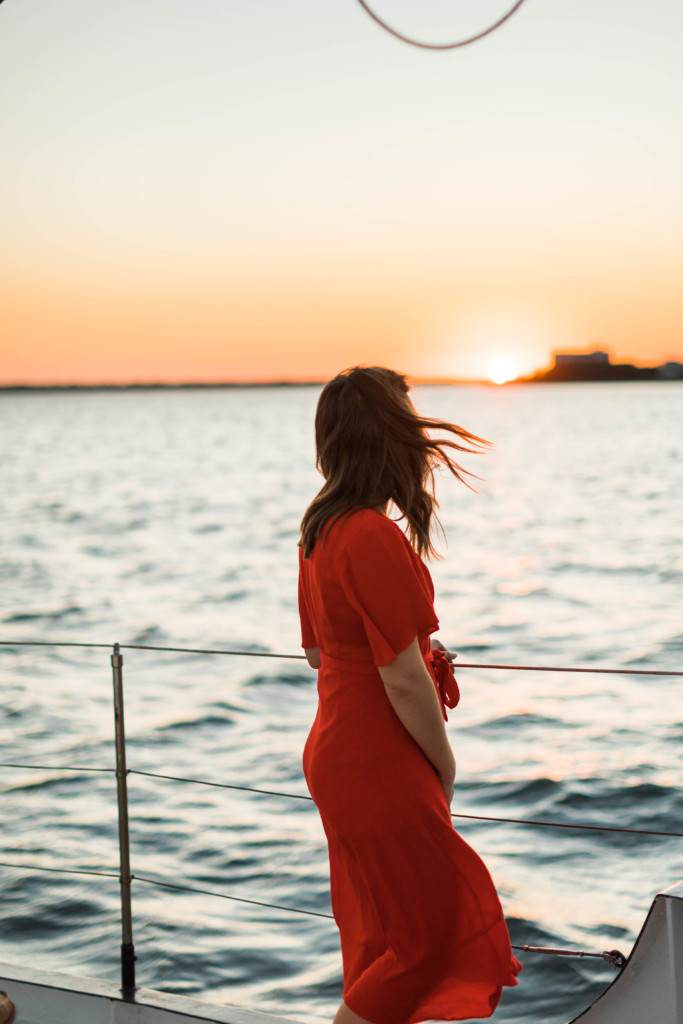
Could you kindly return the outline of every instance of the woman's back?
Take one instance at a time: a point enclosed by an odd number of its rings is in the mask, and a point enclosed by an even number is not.
[[[308,560],[300,553],[300,604],[303,624],[307,619],[307,634],[304,638],[304,647],[320,646],[322,655],[347,661],[384,665],[389,663],[418,636],[422,645],[439,626],[433,607],[433,586],[428,569],[415,553],[397,525],[376,509],[359,509],[325,527],[322,540],[317,541]]]

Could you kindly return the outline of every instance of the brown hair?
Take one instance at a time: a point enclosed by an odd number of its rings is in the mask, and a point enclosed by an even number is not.
[[[438,504],[434,496],[434,469],[443,465],[459,480],[469,486],[465,477],[473,475],[455,462],[446,449],[475,453],[487,447],[489,443],[455,424],[419,416],[408,396],[409,387],[405,376],[383,367],[356,366],[341,373],[325,385],[318,401],[315,420],[317,466],[325,478],[325,483],[306,511],[301,524],[301,540],[304,557],[308,557],[325,524],[357,509],[382,506],[390,502],[398,508],[407,522],[408,538],[420,557],[437,555],[429,533]],[[437,440],[429,437],[428,430],[446,431],[458,439]]]

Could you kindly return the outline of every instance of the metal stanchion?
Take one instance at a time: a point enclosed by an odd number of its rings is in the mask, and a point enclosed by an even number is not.
[[[132,927],[131,882],[128,813],[127,780],[124,720],[123,683],[122,673],[123,657],[120,652],[120,645],[115,643],[111,660],[113,675],[116,755],[116,768],[118,803],[118,816],[120,859],[121,914],[122,920],[121,968],[122,990],[124,998],[133,998],[135,990],[135,958]]]

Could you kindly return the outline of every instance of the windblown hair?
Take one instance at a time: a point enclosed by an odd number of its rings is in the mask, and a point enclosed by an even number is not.
[[[415,551],[422,557],[437,557],[430,532],[435,524],[440,527],[436,513],[438,506],[434,493],[434,468],[445,467],[461,482],[470,486],[466,478],[473,475],[455,462],[448,450],[476,453],[488,447],[489,442],[452,423],[419,416],[408,396],[409,387],[403,375],[382,367],[356,366],[341,373],[326,384],[318,401],[315,422],[317,465],[326,482],[303,515],[300,544],[305,558],[309,556],[316,541],[323,536],[324,526],[358,509],[380,507],[392,503],[406,520],[408,537]],[[436,440],[427,433],[433,430],[447,432],[452,438]]]

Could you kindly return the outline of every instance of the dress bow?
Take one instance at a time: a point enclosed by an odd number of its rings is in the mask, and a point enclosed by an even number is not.
[[[446,706],[451,709],[456,707],[460,698],[459,688],[450,662],[447,657],[445,652],[439,649],[432,649],[429,655],[430,666],[440,700],[443,717],[447,722]]]

